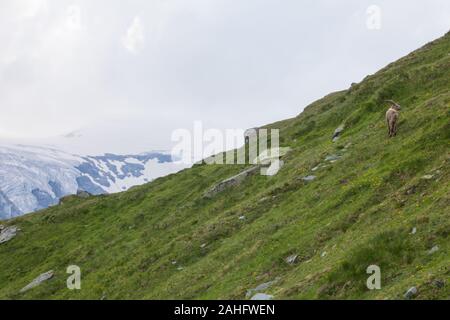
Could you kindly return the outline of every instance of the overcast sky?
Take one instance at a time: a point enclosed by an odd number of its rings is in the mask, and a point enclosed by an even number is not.
[[[311,0],[23,0],[0,0],[0,137],[2,141],[19,141],[69,135],[55,140],[72,148],[72,152],[95,154],[105,152],[140,152],[156,149],[171,149],[171,132],[178,128],[192,128],[194,120],[202,120],[206,128],[248,128],[295,116],[308,104],[332,91],[344,89],[384,66],[450,30],[450,0],[325,1]]]

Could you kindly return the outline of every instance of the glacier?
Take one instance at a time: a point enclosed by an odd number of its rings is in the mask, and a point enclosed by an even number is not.
[[[50,147],[22,145],[0,145],[0,220],[10,219],[24,214],[34,212],[58,204],[62,197],[72,194],[76,194],[79,189],[95,195],[120,192],[127,190],[131,187],[149,182],[156,178],[176,172],[187,167],[167,153],[161,152],[150,152],[134,155],[119,155],[110,153],[98,156],[85,156],[75,155]]]

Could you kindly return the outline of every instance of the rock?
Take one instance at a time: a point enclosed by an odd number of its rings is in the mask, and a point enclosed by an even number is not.
[[[325,159],[325,161],[335,161],[340,159],[340,156],[336,155],[328,155]]]
[[[263,293],[258,293],[254,295],[251,299],[252,300],[271,300],[275,297],[274,296]]]
[[[14,238],[19,230],[21,230],[14,226],[7,227],[1,226],[3,227],[0,231],[0,244],[7,242]]]
[[[174,259],[171,263],[173,264],[171,265],[176,265],[177,263],[176,259],[175,261]]]
[[[345,127],[344,125],[341,125],[337,128],[336,128],[332,137],[333,142],[337,141],[339,138]]]
[[[320,165],[319,165],[315,167],[310,170],[313,171],[313,172],[318,170],[320,167]]]
[[[326,256],[327,254],[327,252],[325,251],[323,252],[322,252],[321,256],[322,258]]]
[[[246,297],[248,298],[253,296],[254,294],[259,293],[266,290],[279,281],[279,278],[274,279],[276,280],[271,281],[261,284],[255,288],[247,290],[247,292]]]
[[[410,234],[412,235],[416,234],[417,230],[417,228],[415,227],[413,227]]]
[[[410,299],[414,297],[417,293],[418,291],[416,287],[411,287],[411,288],[407,290],[407,291],[404,295],[404,296],[406,299]]]
[[[26,286],[20,290],[20,294],[21,293],[25,292],[33,288],[50,279],[54,276],[54,272],[52,271],[53,270],[49,271],[40,275],[36,278],[30,283]]]
[[[77,191],[76,196],[80,198],[88,198],[92,196],[90,193],[80,189],[80,190]]]
[[[432,284],[434,284],[432,285],[440,289],[441,287],[442,289],[445,285],[445,282],[443,280],[437,279],[435,280],[434,280]]]
[[[204,249],[205,247],[206,249],[207,244],[205,243],[201,245],[200,248]]]
[[[430,180],[433,179],[434,176],[432,175],[426,175],[422,176],[422,179],[426,180]]]
[[[254,166],[244,171],[217,184],[204,194],[204,198],[211,198],[217,194],[231,187],[234,187],[240,185],[248,177],[255,174],[260,168],[260,166]]]
[[[0,225],[0,233],[5,227],[2,225]]]
[[[304,177],[301,179],[307,182],[310,182],[316,179],[316,176],[310,175],[308,176]]]
[[[241,220],[241,221],[246,219],[246,217],[245,216],[241,216],[237,219]]]
[[[408,188],[405,193],[406,195],[410,195],[415,193],[416,191],[416,186],[411,186],[413,187]]]
[[[269,197],[264,197],[262,198],[257,202],[262,203],[266,201],[269,200]]]
[[[437,246],[432,247],[428,252],[428,254],[432,254],[436,253],[439,249],[439,246],[435,245]]]
[[[284,260],[289,264],[291,264],[291,265],[296,263],[298,257],[299,256],[294,254],[292,255],[291,255]]]

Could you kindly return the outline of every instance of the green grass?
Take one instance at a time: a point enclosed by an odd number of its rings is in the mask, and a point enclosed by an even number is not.
[[[281,146],[292,148],[281,171],[274,177],[252,176],[241,185],[208,199],[201,197],[211,186],[243,170],[244,166],[200,165],[123,193],[84,199],[70,198],[62,205],[6,222],[22,229],[16,238],[0,247],[0,299],[244,299],[246,291],[262,283],[281,278],[265,292],[280,299],[399,299],[412,285],[418,288],[417,299],[450,299],[449,260],[450,200],[449,196],[450,86],[450,33],[355,84],[349,90],[333,93],[308,106],[298,117],[266,126],[280,129]],[[394,99],[403,106],[398,137],[388,140],[384,117],[386,109],[385,99]],[[75,264],[82,269],[82,288],[79,292],[66,289],[66,267]],[[380,266],[382,289],[371,291],[366,288],[366,268],[373,264]],[[40,274],[49,270],[56,270],[53,279],[23,294],[18,291]],[[340,160],[314,172],[318,179],[308,183],[301,180],[329,154],[341,154]],[[331,134],[342,122],[347,126],[339,142],[331,143]],[[284,259],[293,253],[298,255],[297,263],[289,266]],[[429,255],[429,249],[437,245],[440,251]],[[444,287],[435,286],[435,280],[445,281]],[[425,174],[433,174],[433,180],[421,179]],[[417,228],[417,234],[409,234],[413,227]]]

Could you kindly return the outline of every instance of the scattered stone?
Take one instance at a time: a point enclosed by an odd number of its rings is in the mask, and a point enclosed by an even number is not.
[[[2,229],[0,229],[0,244],[4,243],[9,241],[15,237],[18,231],[20,231],[21,230],[14,226],[6,227],[2,226]]]
[[[439,249],[439,246],[435,245],[437,246],[432,247],[428,252],[428,254],[432,254],[436,253]]]
[[[184,270],[184,268],[182,267],[178,267],[177,270],[180,271]]]
[[[248,177],[255,174],[260,168],[260,166],[254,166],[236,175],[225,180],[224,180],[213,187],[207,192],[205,193],[204,198],[211,198],[217,194],[231,187],[237,186],[241,184]]]
[[[413,187],[408,188],[405,193],[406,195],[410,195],[415,193],[416,191],[416,186],[411,186]]]
[[[174,259],[172,262],[172,265],[176,265],[177,263],[176,259],[175,261]]]
[[[340,159],[340,156],[336,155],[328,155],[325,159],[325,161],[335,161]]]
[[[274,296],[263,293],[258,293],[254,295],[251,299],[252,300],[271,300],[275,297]]]
[[[299,255],[294,254],[292,255],[291,255],[285,259],[288,264],[292,264],[291,265],[296,263],[298,256]]]
[[[301,179],[307,182],[310,182],[316,179],[316,176],[310,175],[308,176],[304,177]]]
[[[318,170],[320,167],[320,165],[319,165],[315,167],[310,170],[313,171],[313,172]]]
[[[430,180],[433,179],[434,176],[432,175],[426,175],[422,176],[422,179],[426,180]]]
[[[266,201],[269,200],[269,197],[264,197],[262,198],[257,202],[261,203]]]
[[[411,288],[407,290],[407,291],[404,295],[405,298],[407,299],[411,299],[416,295],[418,291],[416,287],[411,287]]]
[[[322,252],[321,256],[322,258],[326,256],[327,254],[327,252],[325,251],[323,252]]]
[[[5,227],[2,225],[0,225],[0,233]]]
[[[246,216],[241,216],[240,215],[239,220],[241,220],[241,221],[246,219]]]
[[[26,286],[20,290],[20,293],[26,292],[27,291],[37,286],[38,286],[45,281],[49,280],[50,279],[54,276],[54,272],[52,270],[50,271],[49,271],[40,275],[36,278],[30,283]]]
[[[205,243],[201,245],[200,248],[204,249],[205,247],[206,249],[207,244]]]
[[[337,128],[336,128],[332,137],[332,141],[335,142],[338,140],[345,127],[343,126],[345,125],[341,125]]]
[[[417,228],[415,227],[413,227],[411,233],[409,234],[413,235],[416,234],[417,230]]]
[[[254,294],[263,292],[264,291],[271,287],[271,286],[279,281],[279,278],[274,279],[276,280],[271,281],[261,284],[255,288],[247,290],[247,292],[246,297],[248,298],[253,296]]]
[[[445,282],[443,280],[437,279],[435,280],[434,280],[432,284],[434,284],[432,285],[440,289],[444,287],[445,286]]]

